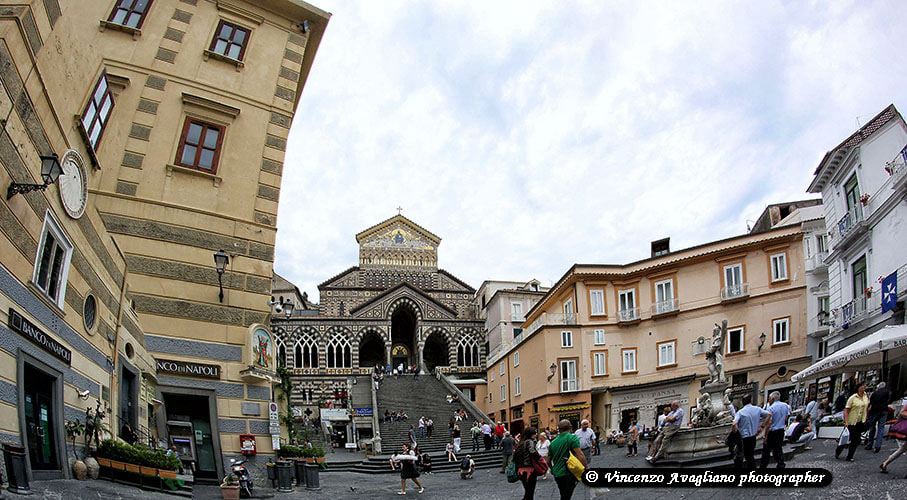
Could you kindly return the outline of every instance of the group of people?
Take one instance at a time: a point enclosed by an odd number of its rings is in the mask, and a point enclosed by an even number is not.
[[[447,394],[446,396],[446,400],[448,404],[451,404],[455,402],[459,402],[459,396],[457,395]]]
[[[580,428],[574,432],[570,420],[560,420],[554,438],[550,439],[547,431],[540,432],[534,427],[526,427],[517,439],[511,438],[508,432],[502,440],[502,452],[505,456],[504,472],[511,459],[515,465],[519,480],[524,490],[523,500],[533,500],[538,478],[548,479],[549,475],[553,476],[562,500],[571,499],[578,480],[568,468],[567,463],[572,456],[581,463],[584,468],[589,466],[593,447],[592,443],[595,438],[595,432],[590,429],[588,420],[583,420]],[[506,451],[510,447],[514,448],[509,459]]]
[[[393,412],[388,411],[390,410],[386,410],[384,416],[384,422],[388,422],[407,421],[409,416],[407,414],[404,410],[400,410]]]
[[[855,462],[855,450],[860,447],[862,434],[868,430],[865,448],[879,454],[885,435],[885,425],[891,418],[895,418],[896,424],[907,419],[907,394],[904,395],[904,402],[901,407],[892,412],[889,406],[891,399],[891,394],[884,382],[879,383],[871,395],[867,395],[865,381],[857,384],[856,391],[846,399],[843,409],[843,418],[846,428],[839,439],[839,443],[835,453],[836,458],[840,458],[843,451],[847,449],[846,461]],[[907,452],[907,433],[894,433],[899,447],[881,463],[879,467],[881,473],[888,473],[888,466],[899,457]]]

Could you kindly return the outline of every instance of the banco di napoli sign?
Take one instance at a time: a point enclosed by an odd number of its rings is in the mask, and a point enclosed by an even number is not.
[[[157,370],[159,374],[170,374],[174,375],[215,379],[220,379],[220,366],[174,360],[157,359]]]

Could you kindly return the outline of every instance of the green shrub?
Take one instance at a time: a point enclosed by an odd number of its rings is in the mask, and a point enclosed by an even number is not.
[[[111,439],[101,442],[95,455],[104,458],[149,467],[167,470],[175,470],[179,469],[181,464],[179,458],[175,456],[167,456],[164,450],[150,448],[144,445],[130,445],[124,442]]]
[[[280,450],[278,450],[278,456],[284,458],[292,458],[305,457],[305,449],[299,446],[287,444],[282,444]]]

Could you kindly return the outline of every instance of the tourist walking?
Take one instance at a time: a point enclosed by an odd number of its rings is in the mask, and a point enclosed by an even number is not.
[[[426,424],[427,438],[431,438],[432,437],[434,424],[433,420],[429,417],[426,421]]]
[[[771,455],[776,460],[777,468],[781,469],[785,467],[785,463],[783,453],[784,435],[787,427],[787,420],[791,413],[789,405],[781,401],[781,396],[779,391],[773,391],[769,396],[769,404],[767,409],[771,415],[771,422],[766,431],[763,446],[763,451],[761,459],[760,468],[764,469],[767,468]]]
[[[485,452],[491,450],[493,442],[492,435],[492,430],[490,425],[486,421],[482,426],[482,432]]]
[[[536,444],[536,448],[541,458],[545,462],[547,466],[546,471],[542,477],[543,480],[547,480],[549,476],[549,472],[551,464],[548,458],[549,452],[550,442],[551,442],[548,438],[547,432],[539,432],[538,439]]]
[[[401,452],[393,456],[392,460],[401,465],[401,490],[397,493],[400,495],[406,495],[406,482],[409,478],[418,489],[418,493],[422,493],[424,489],[418,479],[420,474],[416,468],[416,462],[418,458],[416,454],[407,444],[403,444]]]
[[[498,421],[494,431],[495,447],[499,449],[506,430],[502,422]]]
[[[899,446],[897,450],[890,455],[880,466],[880,472],[884,473],[888,473],[887,467],[896,459],[907,452],[907,433],[899,433],[894,428],[898,426],[904,426],[907,421],[907,394],[905,394],[904,403],[899,413],[897,422],[892,427],[889,433],[893,434],[896,439]]]
[[[663,426],[659,435],[656,439],[653,445],[654,454],[646,457],[646,460],[653,464],[659,460],[664,454],[670,443],[683,423],[684,411],[680,406],[680,402],[676,400],[671,402],[671,411],[665,417]]]
[[[482,435],[482,430],[478,422],[479,421],[474,421],[474,426],[470,429],[472,444],[472,452],[477,452],[480,448],[479,441]]]
[[[758,431],[771,415],[770,412],[757,406],[752,405],[752,398],[749,394],[743,397],[743,408],[737,411],[732,426],[732,431],[739,432],[740,446],[736,447],[734,460],[735,468],[740,468],[744,463],[747,469],[755,469],[755,449]]]
[[[551,471],[559,490],[561,500],[567,500],[571,499],[577,483],[576,479],[567,467],[567,460],[571,453],[587,468],[589,463],[585,461],[585,456],[580,449],[579,439],[572,433],[572,426],[569,420],[561,420],[558,425],[558,436],[550,442],[548,456],[551,467]]]
[[[520,443],[514,453],[514,459],[517,469],[519,479],[524,489],[524,493],[523,500],[533,500],[538,476],[537,470],[543,468],[547,470],[547,465],[537,450],[536,438],[538,433],[537,429],[531,426],[524,429],[520,436]]]
[[[503,437],[500,443],[500,447],[503,458],[500,473],[504,473],[507,467],[512,459],[514,447],[515,443],[509,432],[505,432]]]
[[[453,428],[452,435],[455,451],[457,453],[459,453],[461,449],[461,431],[459,425],[455,424]]]
[[[857,387],[857,391],[847,399],[844,409],[844,419],[849,438],[848,453],[846,459],[851,462],[854,462],[854,455],[860,444],[861,435],[865,428],[869,404],[869,399],[865,393],[866,384],[862,381]],[[836,449],[835,455],[838,459],[845,446],[840,445]]]
[[[634,457],[638,455],[638,444],[640,432],[640,428],[635,419],[632,419],[628,431],[627,445],[628,453],[625,455],[628,457]]]
[[[419,438],[424,438],[426,433],[426,426],[425,417],[421,416],[418,422],[418,434]]]
[[[574,433],[580,442],[580,448],[585,456],[586,460],[586,463],[591,463],[592,450],[596,436],[595,432],[590,427],[590,422],[585,419],[581,421],[581,427],[574,432]]]
[[[414,427],[411,423],[410,425],[407,434],[408,441],[413,449],[417,445],[415,436]]]
[[[874,449],[877,454],[880,450],[884,437],[884,430],[885,424],[888,419],[888,405],[890,401],[890,393],[885,382],[880,382],[877,386],[875,391],[870,395],[868,413],[866,425],[869,430],[869,437],[865,449],[867,450]]]

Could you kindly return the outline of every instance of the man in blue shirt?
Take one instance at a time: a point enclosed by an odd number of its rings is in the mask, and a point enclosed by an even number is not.
[[[737,447],[734,458],[735,468],[741,468],[745,461],[747,469],[755,469],[755,463],[754,455],[757,435],[763,421],[772,415],[767,411],[751,404],[752,396],[748,395],[743,398],[743,408],[735,413],[735,417],[732,427],[732,432],[738,432],[740,437],[741,446]]]
[[[783,452],[784,435],[786,428],[788,418],[791,412],[789,405],[780,400],[780,393],[774,390],[769,396],[769,402],[768,411],[771,415],[771,422],[765,437],[760,467],[762,469],[767,468],[770,458],[770,454],[773,456],[777,464],[777,468],[781,469],[785,467]]]

